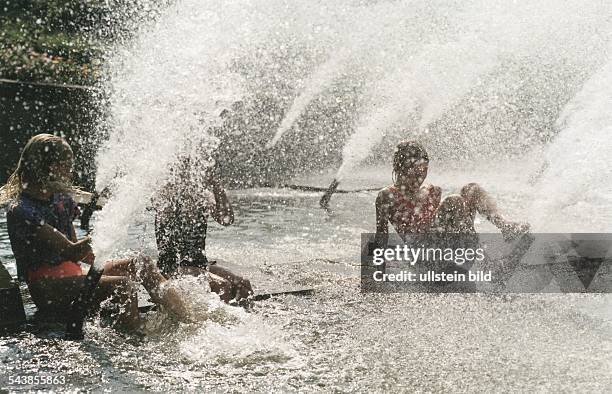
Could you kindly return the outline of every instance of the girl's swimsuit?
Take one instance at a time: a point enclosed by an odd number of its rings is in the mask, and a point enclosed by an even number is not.
[[[67,277],[79,276],[83,275],[81,267],[79,264],[72,261],[65,261],[55,265],[53,265],[44,263],[35,268],[30,268],[28,271],[28,283],[32,283],[40,279],[53,278],[55,279]]]
[[[78,207],[74,200],[68,194],[58,193],[53,194],[49,200],[40,200],[23,193],[7,209],[7,225],[11,245],[16,261],[19,279],[29,283],[44,278],[58,278],[83,275],[78,263],[66,260],[57,251],[46,245],[36,242],[36,233],[43,225],[48,224],[70,239],[72,232],[72,222],[79,213]]]
[[[438,206],[440,202],[440,194],[433,185],[426,185],[421,187],[418,194],[415,199],[411,199],[400,193],[396,186],[390,186],[389,190],[392,194],[393,203],[390,209],[390,215],[389,220],[396,230],[398,234],[419,233],[424,233],[428,231],[433,221]]]

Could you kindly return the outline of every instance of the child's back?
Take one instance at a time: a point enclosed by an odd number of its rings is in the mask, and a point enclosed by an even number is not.
[[[207,230],[207,221],[215,202],[213,194],[202,186],[197,185],[169,183],[157,196],[155,202],[155,227],[156,239],[159,253],[158,266],[167,276],[177,271],[178,265],[185,265],[203,268],[208,264],[205,254],[205,246]]]

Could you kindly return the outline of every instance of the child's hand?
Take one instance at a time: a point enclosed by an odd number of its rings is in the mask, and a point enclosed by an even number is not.
[[[501,231],[504,238],[507,242],[511,241],[515,239],[519,236],[528,233],[530,230],[530,225],[527,223],[514,222],[506,221],[502,227],[501,226]]]
[[[78,253],[80,257],[78,260],[85,262],[89,260],[93,261],[94,254],[91,245],[91,241],[92,243],[91,237],[87,236],[80,240],[75,243],[75,247],[78,249]]]
[[[237,279],[233,284],[235,291],[235,300],[238,301],[245,300],[254,294],[252,287],[249,280],[241,278]]]
[[[92,240],[90,236],[87,236],[77,241],[76,244],[85,249],[91,250],[91,244]]]
[[[93,265],[95,261],[95,256],[92,251],[91,253],[88,253],[81,261],[89,265]]]
[[[78,245],[87,244],[91,244],[92,240],[90,236],[86,236],[76,241],[75,244],[80,244]]]

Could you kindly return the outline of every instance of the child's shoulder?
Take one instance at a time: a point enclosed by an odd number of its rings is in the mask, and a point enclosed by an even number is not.
[[[393,185],[389,185],[383,188],[378,192],[377,199],[378,200],[382,202],[391,200],[396,192],[397,191],[395,186]]]
[[[14,198],[12,201],[10,201],[7,207],[7,212],[18,212],[24,210],[30,209],[37,208],[38,204],[37,205],[37,200],[33,199],[22,193]]]
[[[9,204],[6,211],[7,217],[9,220],[14,218],[18,220],[26,220],[30,222],[42,222],[42,209],[38,201],[22,194],[18,196],[12,201]]]
[[[421,190],[424,190],[428,192],[441,192],[441,187],[433,185],[434,184],[428,183],[423,183],[422,187],[421,185]]]
[[[395,187],[394,183],[383,188],[379,191],[379,195],[381,193],[387,194],[396,192],[397,190],[396,185]]]

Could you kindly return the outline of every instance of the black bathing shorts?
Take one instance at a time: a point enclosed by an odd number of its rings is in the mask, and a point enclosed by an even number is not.
[[[179,267],[190,267],[205,268],[209,265],[216,263],[214,261],[210,262],[202,252],[197,253],[182,255],[172,250],[165,250],[160,252],[157,264],[161,272],[166,275],[171,275],[177,272]]]

